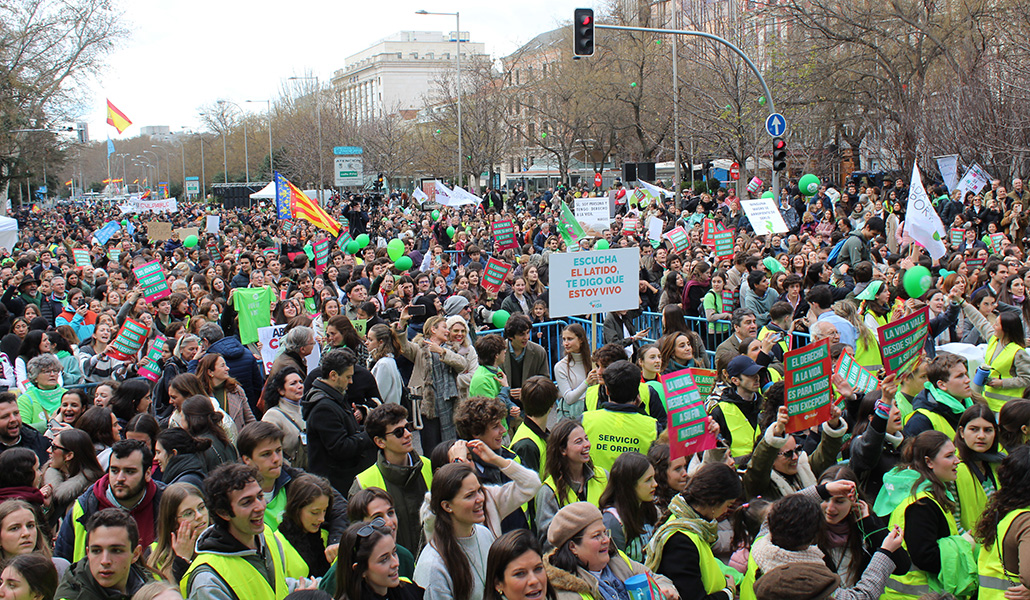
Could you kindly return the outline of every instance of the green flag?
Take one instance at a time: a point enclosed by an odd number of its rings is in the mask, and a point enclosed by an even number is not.
[[[582,227],[576,219],[572,211],[568,207],[564,200],[562,203],[562,210],[559,221],[559,231],[567,246],[572,246],[577,244],[579,240],[585,237],[585,233]]]

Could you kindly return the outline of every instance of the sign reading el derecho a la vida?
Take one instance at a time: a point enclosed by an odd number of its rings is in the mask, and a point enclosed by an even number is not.
[[[831,374],[832,370],[828,338],[796,350],[790,351],[784,355],[785,374],[785,404],[788,410],[789,417],[786,429],[787,433],[792,433],[829,421],[832,398]]]
[[[905,370],[908,364],[920,354],[928,334],[928,308],[924,308],[906,317],[879,327],[877,330],[883,367],[886,374]]]
[[[619,248],[606,250],[552,254],[549,259],[551,288],[550,293],[550,317],[557,317],[633,309],[639,307],[639,250],[635,248]]]

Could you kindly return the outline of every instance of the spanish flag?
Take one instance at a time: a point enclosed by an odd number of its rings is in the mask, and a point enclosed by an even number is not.
[[[126,116],[107,99],[107,124],[114,126],[120,135],[128,126],[132,124],[132,121]]]
[[[66,186],[70,186],[73,184],[73,180],[71,179],[66,182],[65,183]]]
[[[33,213],[41,213],[42,211],[37,204],[32,204],[31,211]]]
[[[327,214],[324,210],[284,177],[277,172],[275,173],[277,214],[279,219],[301,218],[326,231],[334,237],[338,235],[342,227],[340,223]]]

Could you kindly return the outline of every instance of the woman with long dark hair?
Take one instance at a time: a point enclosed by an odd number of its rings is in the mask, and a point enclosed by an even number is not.
[[[650,539],[658,520],[658,514],[655,504],[655,494],[657,487],[654,468],[645,456],[637,452],[624,452],[615,461],[609,474],[608,484],[600,498],[600,507],[604,515],[604,523],[612,533],[612,540],[619,549],[638,562],[643,561],[643,550]]]
[[[595,467],[590,457],[591,444],[582,426],[572,419],[564,419],[552,428],[548,438],[545,462],[545,471],[548,475],[536,495],[536,525],[539,532],[545,531],[551,520],[561,507],[576,501],[588,501],[598,506],[600,497],[607,485],[608,476],[604,469]]]
[[[417,585],[399,577],[399,564],[396,548],[396,541],[381,517],[368,522],[355,522],[345,531],[340,541],[338,563],[350,567],[336,569],[336,600],[364,600],[368,598],[376,598],[388,600],[422,600],[424,591]],[[438,588],[438,593],[447,591]]]
[[[203,481],[208,472],[202,454],[211,447],[211,440],[203,438],[196,438],[184,429],[178,428],[168,428],[157,435],[155,446],[155,460],[161,469],[161,480],[167,485],[182,482],[191,484],[203,490]]]
[[[6,563],[0,576],[0,588],[6,591],[11,590],[21,590],[21,595],[11,592],[5,593],[4,597],[13,600],[53,600],[57,590],[59,582],[58,572],[53,561],[37,554],[24,554],[16,557]]]
[[[473,466],[467,463],[450,463],[435,471],[432,484],[429,508],[435,519],[429,541],[420,554],[416,563],[414,581],[426,590],[425,599],[445,598],[457,600],[481,600],[484,594],[487,558],[490,546],[495,539],[493,533],[484,525],[486,496]]]
[[[960,460],[953,443],[945,434],[935,430],[921,432],[903,448],[902,461],[916,475],[908,496],[891,511],[888,529],[901,528],[905,537],[903,546],[910,555],[913,564],[907,575],[891,575],[883,598],[895,599],[916,598],[924,592],[915,590],[928,590],[930,578],[938,578],[942,573],[942,558],[939,543],[941,539],[959,534],[955,512],[958,507],[948,491],[948,485],[954,485]]]
[[[1030,400],[1020,399],[1007,402],[1002,408],[998,416],[998,441],[1006,453],[1011,454],[1016,448],[1026,445],[1030,435]]]
[[[88,409],[78,421],[77,428],[87,433],[92,441],[95,453],[102,469],[106,471],[109,466],[112,445],[121,438],[121,428],[116,418],[108,407],[94,406]]]
[[[557,410],[559,418],[579,419],[585,410],[585,400],[587,388],[598,384],[600,380],[592,362],[590,354],[590,346],[585,328],[576,322],[567,326],[562,330],[561,339],[564,355],[554,366],[555,379],[560,395]]]
[[[313,577],[322,577],[328,571],[330,564],[326,557],[326,547],[329,533],[323,526],[332,509],[333,491],[327,480],[312,474],[303,474],[291,481],[287,491],[286,505],[278,530],[299,554],[308,568],[308,574]]]
[[[554,590],[549,586],[540,546],[533,534],[528,529],[520,529],[504,534],[493,543],[488,554],[484,600],[555,600]]]
[[[825,565],[840,577],[842,587],[852,587],[857,584],[877,549],[881,546],[888,533],[888,529],[880,518],[871,512],[870,507],[858,494],[858,478],[853,470],[845,465],[835,465],[822,473],[817,486],[804,489],[801,493],[809,496],[819,502],[825,519],[825,524],[817,537],[817,545],[822,552]],[[893,557],[896,563],[895,573],[904,574],[911,565],[906,554],[898,551]]]
[[[221,414],[216,412],[209,397],[204,395],[197,395],[189,398],[185,401],[182,407],[184,429],[195,437],[209,439],[212,445],[203,452],[203,458],[206,469],[209,473],[222,464],[238,460],[238,454],[221,425]]]
[[[659,515],[665,514],[672,499],[684,490],[689,480],[688,469],[688,457],[679,457],[671,460],[670,448],[668,444],[654,443],[648,451],[647,457],[655,470],[655,479],[657,486],[655,493],[655,506]]]
[[[61,518],[73,501],[77,498],[93,483],[102,477],[104,472],[97,458],[90,436],[84,431],[72,428],[64,430],[55,435],[48,450],[50,457],[49,465],[44,474],[44,485],[50,485],[52,489],[50,513]]]
[[[684,314],[690,316],[697,317],[705,315],[704,311],[703,300],[711,288],[711,267],[705,261],[700,261],[693,267],[688,281],[679,287],[681,292],[680,301]],[[672,273],[668,273],[666,282],[677,277]],[[667,283],[665,288],[668,293],[672,294]]]
[[[108,406],[119,420],[119,425],[124,429],[132,418],[139,413],[145,413],[149,409],[151,402],[150,385],[144,379],[130,379],[122,382],[114,394]]]
[[[235,422],[237,432],[241,430],[248,424],[256,421],[243,388],[230,374],[226,361],[220,354],[207,354],[201,358],[197,366],[196,373],[207,395],[215,399],[219,407]]]
[[[702,466],[691,478],[683,492],[673,497],[668,509],[670,518],[656,530],[648,545],[646,566],[669,578],[683,598],[707,598],[724,590],[730,591],[730,598],[735,587],[732,580],[722,574],[711,548],[718,538],[718,521],[742,494],[742,486],[739,478],[732,468],[720,463],[710,463]]]
[[[29,382],[27,367],[29,361],[34,358],[42,354],[48,354],[52,352],[52,346],[50,340],[45,331],[36,329],[28,332],[22,341],[18,354],[14,362],[19,392],[24,392]],[[58,381],[58,386],[63,385],[63,381]]]
[[[989,339],[985,357],[984,366],[992,369],[983,391],[983,395],[991,411],[998,412],[1007,401],[1022,397],[1025,391],[1030,385],[1030,356],[1025,349],[1025,335],[1022,319],[1019,315],[1009,312],[1003,312],[998,315],[993,328],[993,336],[985,336]],[[966,311],[971,316],[983,316],[972,311]]]
[[[1021,561],[1020,550],[1030,544],[1030,447],[1023,446],[1014,450],[1002,461],[998,470],[999,489],[989,502],[977,525],[974,536],[980,545],[978,560],[978,573],[980,582],[979,599],[984,600],[1001,600],[1006,597],[1005,590],[1021,586],[1030,587],[1030,562]]]
[[[994,414],[986,405],[974,404],[963,412],[959,420],[954,442],[961,461],[956,482],[962,527],[968,531],[973,531],[990,498],[998,490],[997,469],[1004,456],[998,449],[997,425]]]

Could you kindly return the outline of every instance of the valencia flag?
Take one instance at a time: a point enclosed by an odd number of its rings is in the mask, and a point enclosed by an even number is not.
[[[115,127],[120,135],[132,122],[129,118],[111,103],[110,100],[107,100],[107,123]]]
[[[326,231],[334,237],[338,235],[341,229],[341,224],[330,216],[316,203],[309,198],[299,189],[276,171],[275,175],[277,215],[279,219],[301,218]]]

